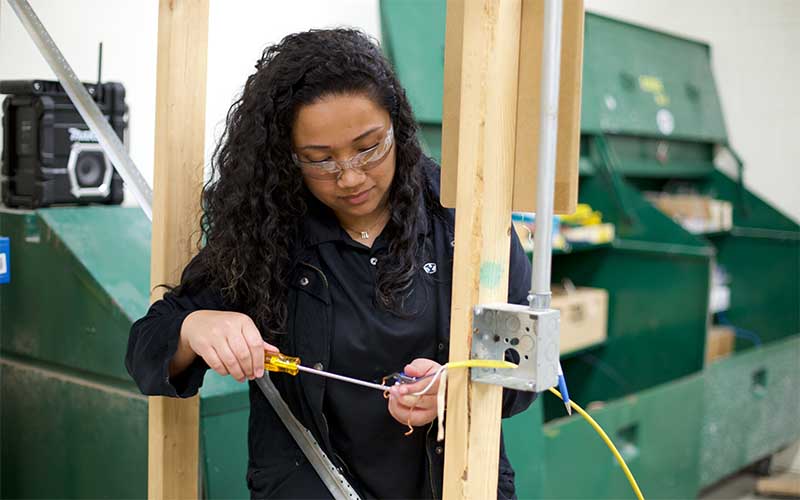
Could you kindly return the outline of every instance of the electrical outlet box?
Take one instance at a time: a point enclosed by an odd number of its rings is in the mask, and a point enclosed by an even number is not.
[[[473,310],[473,329],[471,353],[471,359],[505,360],[506,351],[515,351],[519,358],[518,369],[501,369],[471,368],[471,377],[473,381],[494,384],[518,390],[541,392],[557,385],[559,357],[559,333],[560,311],[553,309],[535,311],[526,306],[511,304],[489,304],[476,306]]]

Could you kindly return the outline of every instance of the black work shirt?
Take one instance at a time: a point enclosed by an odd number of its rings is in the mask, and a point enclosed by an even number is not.
[[[151,306],[147,314],[132,325],[125,365],[144,394],[187,398],[197,393],[208,366],[199,357],[179,376],[169,377],[168,366],[177,349],[182,322],[193,310],[242,310],[226,302],[218,288],[199,285],[167,293]],[[293,251],[295,258],[289,271],[288,304],[288,334],[278,339],[283,352],[300,357],[306,366],[320,364],[326,367],[338,366],[339,359],[333,360],[334,303],[321,253],[324,243],[341,239],[341,232],[337,222],[321,224],[315,217],[304,217],[302,244]],[[249,460],[247,482],[253,498],[329,498],[330,494],[281,421],[254,382],[250,382],[250,401],[251,409],[248,431]],[[420,259],[430,273],[434,293],[431,313],[436,316],[436,326],[430,340],[437,343],[435,361],[446,363],[449,346],[453,259],[454,212],[449,210],[441,214],[422,213],[418,216],[425,219],[426,254],[434,257]],[[356,467],[339,460],[337,450],[331,441],[331,435],[337,432],[327,421],[326,401],[331,399],[327,393],[337,382],[325,378],[302,375],[296,377],[272,373],[271,378],[294,414],[312,433],[337,466]],[[509,302],[524,304],[530,285],[530,264],[515,234],[511,230],[511,254],[509,260]],[[413,435],[427,434],[425,449],[431,488],[434,497],[441,499],[444,467],[443,452],[445,443],[436,442],[436,432],[419,429]],[[498,476],[498,499],[514,499],[514,473],[506,455],[501,437]],[[534,394],[504,389],[502,416],[507,417],[525,410],[534,398]],[[438,167],[423,155],[420,159],[429,183],[438,194]],[[393,462],[386,480],[407,484]],[[356,476],[352,482],[359,491],[365,490],[357,479],[364,474],[359,470],[350,470]],[[386,432],[403,431],[403,426],[393,420]],[[388,496],[396,497],[399,492],[389,492]],[[394,372],[402,366],[386,369]],[[373,457],[376,462],[385,455]]]
[[[392,372],[401,371],[405,365],[417,358],[436,358],[436,314],[432,279],[426,276],[421,264],[409,295],[405,300],[401,316],[390,312],[375,302],[377,272],[381,259],[386,258],[387,244],[381,233],[370,248],[354,240],[343,230],[339,230],[339,238],[319,245],[319,252],[323,270],[328,277],[333,308],[333,331],[330,368],[332,372],[364,380],[375,381]],[[405,437],[406,427],[395,420],[388,411],[387,402],[380,391],[341,382],[328,381],[324,409],[331,427],[331,441],[334,449],[361,487],[363,496],[378,498],[431,498],[429,475],[425,454],[425,427]]]

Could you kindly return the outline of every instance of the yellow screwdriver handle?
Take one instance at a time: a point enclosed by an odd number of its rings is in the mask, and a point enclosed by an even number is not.
[[[299,357],[286,356],[282,354],[265,353],[265,369],[274,372],[283,372],[295,376],[299,371],[298,367],[301,361]]]

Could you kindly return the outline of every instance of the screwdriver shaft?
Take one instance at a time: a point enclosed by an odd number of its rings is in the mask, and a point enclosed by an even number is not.
[[[390,389],[389,386],[368,382],[357,379],[315,369],[307,367],[301,365],[297,365],[297,368],[301,371],[334,379],[382,391],[386,391]]]

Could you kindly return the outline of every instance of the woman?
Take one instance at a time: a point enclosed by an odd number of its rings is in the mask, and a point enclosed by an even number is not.
[[[448,359],[454,214],[438,204],[438,167],[420,152],[415,122],[406,95],[377,45],[360,31],[339,29],[297,33],[266,49],[228,115],[226,131],[213,157],[214,176],[204,191],[202,229],[205,245],[184,271],[180,283],[133,325],[125,364],[144,394],[188,397],[196,393],[208,368],[241,381],[262,377],[265,350],[301,357],[305,365],[365,380],[375,380],[400,369],[412,377],[430,374]],[[441,498],[444,444],[435,441],[436,389],[415,401],[409,394],[422,389],[425,382],[393,388],[387,402],[378,391],[310,375],[271,374],[284,400],[364,498]],[[248,485],[254,498],[326,498],[329,494],[254,382],[250,384]],[[509,301],[524,303],[531,267],[516,238],[512,242]],[[514,498],[513,471],[501,448],[499,498]],[[532,394],[504,391],[504,417],[526,409],[533,398]],[[405,437],[405,424],[424,428]]]

